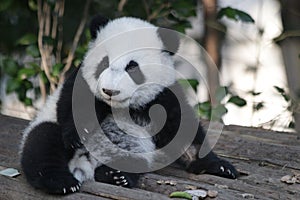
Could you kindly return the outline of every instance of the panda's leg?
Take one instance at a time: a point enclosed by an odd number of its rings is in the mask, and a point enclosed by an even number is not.
[[[194,140],[192,145],[182,157],[181,161],[185,160],[184,162],[187,168],[187,171],[193,173],[197,174],[204,173],[215,175],[228,178],[234,179],[238,177],[238,173],[234,166],[229,162],[220,158],[211,150],[208,154],[203,157],[201,156],[200,158],[199,152],[200,148],[212,149],[211,148],[208,144],[209,143],[204,142],[205,134],[201,126],[200,126],[197,133],[196,137]],[[189,162],[185,161],[188,160],[185,158],[192,158]]]
[[[135,173],[129,173],[116,170],[105,165],[100,165],[102,166],[97,167],[95,171],[95,181],[111,184],[119,186],[131,188],[136,186],[138,182],[140,175],[141,174]]]
[[[27,137],[23,147],[21,159],[21,163],[23,171],[29,183],[34,187],[45,191],[49,193],[62,194],[70,193],[78,191],[81,184],[73,175],[70,171],[68,166],[72,153],[68,152],[65,148],[62,140],[61,128],[57,124],[49,122],[45,122],[38,125],[31,130]]]

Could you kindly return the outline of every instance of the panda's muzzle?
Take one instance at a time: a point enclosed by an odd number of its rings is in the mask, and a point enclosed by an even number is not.
[[[102,91],[107,95],[111,97],[111,96],[115,96],[119,94],[121,92],[118,90],[112,90],[104,88],[102,88]]]

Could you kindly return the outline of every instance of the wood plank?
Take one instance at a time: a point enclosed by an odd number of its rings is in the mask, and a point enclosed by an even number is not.
[[[157,172],[159,174],[165,176],[169,176],[176,177],[203,183],[209,184],[213,186],[218,185],[226,185],[229,189],[239,191],[241,197],[242,194],[247,193],[254,194],[255,198],[262,199],[280,199],[284,197],[284,199],[300,199],[300,189],[298,184],[292,189],[296,190],[288,190],[280,189],[280,185],[278,186],[274,183],[270,183],[270,187],[265,186],[266,183],[260,184],[256,184],[256,182],[251,183],[247,183],[247,177],[240,178],[236,180],[227,179],[220,177],[205,174],[199,175],[193,175],[181,170],[169,167],[170,168],[163,169]]]
[[[82,187],[82,191],[86,193],[95,195],[100,197],[104,197],[117,200],[151,200],[155,199],[162,200],[169,200],[171,199],[167,196],[153,192],[136,189],[132,189],[124,188],[112,185],[102,183],[98,182],[86,182]]]
[[[209,190],[214,190],[218,192],[218,200],[224,200],[233,199],[231,200],[237,199],[237,200],[242,198],[241,193],[235,190],[227,189],[223,188],[219,188],[213,185],[208,184],[201,181],[195,181],[183,178],[179,178],[174,176],[158,175],[160,174],[151,173],[149,173],[142,177],[139,184],[139,187],[145,190],[157,192],[164,194],[168,197],[172,192],[179,191],[184,191],[188,190],[192,188],[201,189],[208,191]],[[176,183],[177,184],[173,186],[168,184],[165,184],[165,181],[172,181]],[[158,184],[157,181],[163,182],[161,183],[163,184]],[[207,198],[205,199],[209,199],[211,198]]]
[[[106,200],[109,198],[100,197],[88,194],[82,193],[71,194],[63,197],[61,196],[49,195],[42,192],[38,190],[36,190],[30,187],[22,178],[20,180],[20,177],[16,178],[10,178],[0,175],[0,183],[1,187],[0,192],[0,199],[3,200],[36,200],[45,199],[54,200],[63,199],[61,198],[68,200],[83,200],[81,199],[88,200]]]
[[[299,165],[300,161],[300,139],[299,134],[293,133],[286,133],[276,132],[254,128],[250,128],[234,126],[226,126],[214,149],[217,153],[233,163],[238,169],[248,172],[249,176],[240,177],[237,181],[209,175],[197,175],[189,174],[177,168],[171,167],[166,168],[154,173],[150,173],[146,174],[141,178],[138,189],[127,189],[101,183],[89,182],[83,185],[81,192],[65,197],[67,199],[168,199],[169,194],[174,191],[185,190],[187,186],[193,186],[204,189],[217,190],[219,193],[217,199],[242,199],[242,194],[247,193],[253,194],[255,198],[262,199],[300,199],[300,189],[299,184],[288,185],[279,181],[282,176],[295,173],[300,173]],[[7,167],[12,167],[20,170],[18,149],[22,135],[21,133],[28,123],[28,121],[0,115],[0,166]],[[0,199],[39,199],[43,198],[52,199],[58,199],[61,197],[48,195],[32,188],[25,181],[23,175],[16,178],[8,178],[0,175]],[[157,184],[157,180],[172,180],[177,182],[176,186],[162,185]],[[229,188],[219,188],[219,185],[225,185]]]

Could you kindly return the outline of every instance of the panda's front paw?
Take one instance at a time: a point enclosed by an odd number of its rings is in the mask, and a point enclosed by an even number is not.
[[[72,150],[81,148],[83,145],[79,137],[77,136],[78,137],[69,134],[67,135],[66,135],[63,137],[64,147],[69,150]]]
[[[215,175],[227,178],[235,179],[237,178],[239,174],[233,165],[227,161],[222,159],[218,159],[210,161],[208,160],[203,160],[199,159],[192,162],[191,163],[186,171],[197,174],[204,173]]]

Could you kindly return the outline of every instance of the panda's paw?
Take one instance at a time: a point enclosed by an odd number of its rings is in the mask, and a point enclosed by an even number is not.
[[[58,174],[57,176],[52,174],[43,174],[43,176],[39,177],[39,178],[36,183],[37,184],[37,188],[39,188],[49,193],[54,194],[58,194],[63,195],[67,194],[74,193],[80,190],[81,184],[81,182],[80,182],[70,174]]]
[[[100,182],[107,183],[119,186],[130,188],[134,187],[137,184],[138,180],[138,174],[128,173],[113,169],[104,165],[102,165],[95,170],[95,180]]]
[[[63,137],[64,147],[67,149],[78,149],[82,147],[83,146],[82,142],[81,142],[79,137],[75,137],[71,135],[67,135]]]
[[[62,192],[62,194],[68,194],[78,192],[80,190],[81,184],[79,181],[77,184],[72,185],[65,187],[63,187]]]
[[[236,179],[239,175],[239,174],[233,165],[229,162],[225,160],[221,159],[214,160],[210,161],[207,160],[203,161],[199,159],[192,162],[189,166],[187,170],[189,172],[197,174],[204,173],[215,175],[223,177],[232,179]]]
[[[128,177],[120,171],[118,170],[111,170],[105,173],[105,175],[109,177],[111,178],[109,179],[112,179],[113,184],[118,186],[127,187],[131,187],[130,181]]]

